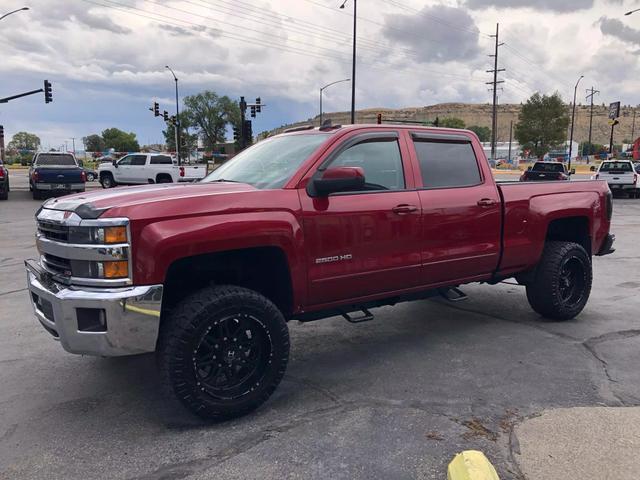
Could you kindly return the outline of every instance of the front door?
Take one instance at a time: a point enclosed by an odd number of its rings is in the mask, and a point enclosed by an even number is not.
[[[487,165],[483,167],[477,162],[481,152],[475,152],[470,139],[463,135],[455,136],[443,136],[424,134],[413,134],[412,141],[423,187],[418,189],[422,211],[422,240],[421,244],[423,267],[423,284],[453,283],[464,278],[490,275],[497,267],[500,250],[501,204],[497,189]]]
[[[117,161],[117,167],[113,171],[114,176],[114,180],[119,183],[127,183],[131,182],[131,166],[133,158],[133,155],[128,155]]]
[[[420,232],[420,218],[419,197],[413,185],[406,144],[400,142],[397,131],[381,132],[360,134],[348,138],[330,152],[323,162],[322,169],[341,166],[361,167],[365,174],[365,188],[361,191],[341,192],[322,197],[310,197],[305,189],[299,190],[303,212],[303,220],[308,270],[308,296],[310,305],[326,304],[336,300],[355,299],[416,286],[419,282],[420,260],[419,242]]]
[[[143,154],[134,154],[136,155],[131,155],[132,159],[130,169],[130,183],[143,184],[148,183],[149,170],[145,167],[147,159],[147,155]],[[155,181],[156,178],[150,177]]]

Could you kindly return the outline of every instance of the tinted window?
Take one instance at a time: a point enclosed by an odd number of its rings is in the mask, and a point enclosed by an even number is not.
[[[547,163],[539,162],[534,164],[532,171],[547,172],[559,172],[563,173],[565,171],[563,163]]]
[[[61,155],[57,154],[38,154],[35,163],[39,166],[75,166],[76,163],[72,155],[68,155],[64,154]]]
[[[482,182],[476,158],[470,142],[426,141],[416,139],[414,143],[418,158],[422,175],[423,184],[425,188],[434,188],[468,186],[476,185]]]
[[[330,167],[344,166],[349,167],[361,167],[365,172],[366,190],[396,190],[405,188],[404,175],[399,147],[396,139],[390,140],[379,140],[367,141],[354,145],[338,155],[331,163]]]
[[[132,158],[131,165],[134,166],[144,166],[146,163],[146,155],[133,155]]]
[[[117,162],[119,166],[128,166],[132,164],[132,162],[133,156],[126,156]]]
[[[165,164],[172,165],[173,163],[171,157],[162,155],[158,155],[156,156],[152,156],[150,162],[150,164]]]
[[[630,162],[604,162],[601,166],[600,171],[614,171],[629,172],[633,171],[632,167]]]

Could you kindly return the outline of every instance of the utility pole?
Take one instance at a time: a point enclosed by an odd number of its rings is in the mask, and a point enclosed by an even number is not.
[[[510,123],[509,143],[508,152],[508,163],[511,163],[512,142],[513,122],[513,120],[511,120]]]
[[[71,137],[72,143],[72,150],[75,157],[76,152],[75,147],[75,137]]]
[[[592,86],[591,89],[585,90],[588,94],[586,97],[587,100],[590,100],[590,111],[589,128],[588,143],[589,147],[589,151],[587,154],[587,158],[591,149],[592,135],[592,129],[593,107],[593,98],[595,94],[601,93]],[[583,156],[584,154],[584,147],[583,149]],[[587,161],[588,164],[588,158]]]
[[[634,139],[635,129],[636,111],[636,110],[634,107],[633,116],[632,129],[631,138],[631,142],[634,143],[635,143],[635,137]]]
[[[488,55],[494,58],[494,66],[493,70],[487,70],[486,73],[493,73],[493,82],[486,82],[486,84],[491,84],[493,91],[492,125],[491,148],[491,158],[495,160],[496,148],[497,115],[497,85],[505,82],[502,80],[498,82],[497,76],[499,72],[505,71],[505,68],[498,69],[498,48],[504,44],[499,42],[499,24],[496,24],[496,31],[495,35],[491,35],[491,37],[495,37],[495,51],[494,55]]]

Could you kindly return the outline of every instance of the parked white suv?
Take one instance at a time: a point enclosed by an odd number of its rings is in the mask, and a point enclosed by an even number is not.
[[[198,181],[206,176],[206,165],[188,166],[184,165],[178,166],[177,161],[167,154],[145,153],[135,153],[124,156],[120,159],[101,163],[98,168],[98,176],[103,188],[109,188],[119,185],[130,185],[156,183],[170,183]]]
[[[594,179],[605,180],[608,184],[610,189],[613,193],[623,191],[628,193],[631,198],[636,198],[640,197],[640,176],[634,168],[633,162],[629,160],[610,160],[602,162],[597,172],[592,178]]]

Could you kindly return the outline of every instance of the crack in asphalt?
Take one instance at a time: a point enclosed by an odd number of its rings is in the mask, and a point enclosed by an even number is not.
[[[27,286],[23,288],[9,291],[5,292],[0,292],[0,296],[3,296],[12,294],[20,292],[25,291],[27,290]]]

